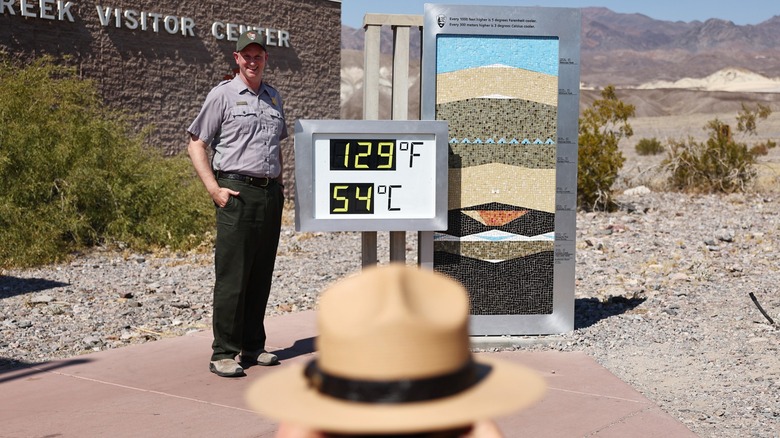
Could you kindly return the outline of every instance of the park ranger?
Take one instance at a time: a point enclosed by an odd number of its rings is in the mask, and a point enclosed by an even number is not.
[[[209,92],[200,112],[188,129],[190,136],[188,152],[197,173],[216,206],[217,233],[215,255],[215,280],[213,306],[213,345],[209,369],[220,377],[244,376],[244,367],[254,365],[273,365],[279,362],[277,356],[265,350],[264,314],[269,296],[279,237],[284,199],[283,190],[283,166],[280,141],[288,136],[281,97],[278,91],[263,81],[263,73],[268,57],[261,33],[251,30],[240,34],[233,57],[239,68],[238,76],[218,85]]]

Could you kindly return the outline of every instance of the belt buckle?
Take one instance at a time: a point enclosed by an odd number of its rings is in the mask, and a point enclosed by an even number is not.
[[[248,182],[253,185],[263,188],[267,187],[270,183],[270,178],[264,177],[247,177]]]

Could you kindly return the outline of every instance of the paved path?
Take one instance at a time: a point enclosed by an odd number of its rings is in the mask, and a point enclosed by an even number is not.
[[[245,378],[221,379],[208,371],[211,332],[199,332],[190,335],[60,360],[0,373],[0,438],[87,437],[274,437],[276,424],[253,413],[244,402],[244,392],[257,377],[279,368],[250,367]],[[509,351],[494,353],[478,353],[521,363],[541,373],[548,383],[548,391],[542,401],[529,409],[498,421],[507,438],[522,437],[664,437],[696,437],[686,427],[583,353]],[[266,319],[270,350],[276,352],[282,361],[281,366],[310,358],[314,350],[315,312],[309,311]]]

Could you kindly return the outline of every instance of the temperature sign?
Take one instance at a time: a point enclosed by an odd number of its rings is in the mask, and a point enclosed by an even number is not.
[[[421,231],[446,229],[447,191],[447,123],[438,121],[302,121],[296,125],[295,147],[296,161],[296,225],[298,230],[347,231]]]

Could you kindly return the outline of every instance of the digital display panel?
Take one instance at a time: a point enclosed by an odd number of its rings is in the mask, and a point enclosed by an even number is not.
[[[313,138],[315,171],[317,183],[314,188],[315,217],[324,218],[334,215],[349,215],[353,218],[363,217],[384,218],[433,218],[435,214],[435,203],[436,186],[435,175],[436,155],[435,140],[433,134],[398,134],[396,138],[359,136],[347,138],[333,138],[329,135],[314,134]]]

